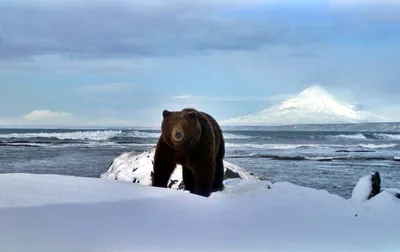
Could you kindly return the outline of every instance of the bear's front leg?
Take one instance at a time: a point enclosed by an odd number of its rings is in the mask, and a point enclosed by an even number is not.
[[[160,136],[156,149],[154,157],[153,167],[152,186],[157,187],[162,187],[166,188],[171,175],[176,167],[176,163],[174,159],[174,152],[172,148],[164,142],[164,141]]]
[[[194,193],[195,187],[195,181],[192,172],[188,167],[182,166],[182,176],[184,184],[184,190],[186,190],[190,192],[190,193]]]
[[[215,163],[211,161],[203,161],[203,162],[196,164],[193,168],[193,174],[195,182],[195,187],[194,194],[200,195],[201,196],[208,197],[211,195],[212,191],[213,184],[215,176]]]

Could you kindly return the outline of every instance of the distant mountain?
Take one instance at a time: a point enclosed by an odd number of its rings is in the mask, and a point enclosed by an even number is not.
[[[366,111],[358,110],[352,105],[340,101],[334,97],[318,85],[313,85],[303,91],[295,97],[257,113],[221,121],[221,125],[226,126],[276,126],[283,125],[306,124],[331,124],[354,123],[381,122],[387,121],[386,119]]]
[[[297,124],[293,125],[273,126],[222,126],[223,131],[312,131],[316,132],[320,131],[329,132],[372,132],[395,133],[400,133],[400,123],[396,122],[386,122],[384,123],[363,123],[341,124]]]

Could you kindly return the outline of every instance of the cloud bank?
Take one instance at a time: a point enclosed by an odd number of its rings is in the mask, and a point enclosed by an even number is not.
[[[84,91],[91,92],[104,92],[109,93],[107,92],[112,92],[125,91],[123,90],[139,87],[139,85],[138,84],[130,83],[107,83],[103,84],[97,84],[85,85],[80,88]]]
[[[70,114],[69,113],[61,112],[54,112],[50,110],[35,110],[23,116],[24,119],[28,121],[36,121],[55,120],[62,118],[64,118],[70,116]]]
[[[11,1],[0,1],[0,21],[2,25],[0,35],[0,60],[14,61],[38,56],[61,55],[81,59],[121,57],[142,58],[187,55],[195,53],[199,54],[218,51],[248,51],[258,50],[270,45],[284,45],[295,46],[318,42],[330,39],[332,30],[356,38],[363,35],[353,26],[354,20],[338,13],[331,22],[328,11],[322,3],[313,5],[306,1],[301,3],[294,1],[199,1],[134,1],[92,1],[83,3],[79,1],[26,1],[19,3]],[[318,27],[310,21],[310,17],[319,18],[321,22]],[[299,19],[304,24],[293,28]],[[280,15],[285,12],[285,21]],[[371,27],[372,34],[378,32]],[[333,4],[341,5],[339,0]],[[346,20],[346,25],[340,22]],[[286,7],[293,5],[297,8]]]

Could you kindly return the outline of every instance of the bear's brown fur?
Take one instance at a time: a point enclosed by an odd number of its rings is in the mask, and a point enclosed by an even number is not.
[[[224,173],[224,168],[223,161],[225,153],[225,144],[222,131],[215,119],[208,114],[191,108],[187,108],[180,111],[173,111],[163,110],[163,120],[161,126],[161,135],[157,144],[154,159],[152,185],[158,187],[166,187],[171,175],[178,164],[182,165],[184,188],[192,193],[206,197],[208,197],[212,192],[219,191],[224,189],[223,181]]]

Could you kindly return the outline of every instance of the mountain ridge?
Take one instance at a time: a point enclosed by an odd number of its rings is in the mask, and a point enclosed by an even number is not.
[[[384,133],[400,133],[400,122],[374,122],[372,123],[359,123],[337,124],[299,124],[291,125],[269,126],[222,126],[221,128],[225,131],[287,131],[294,132],[292,131],[301,132],[330,132],[365,133],[371,133],[375,132]]]

